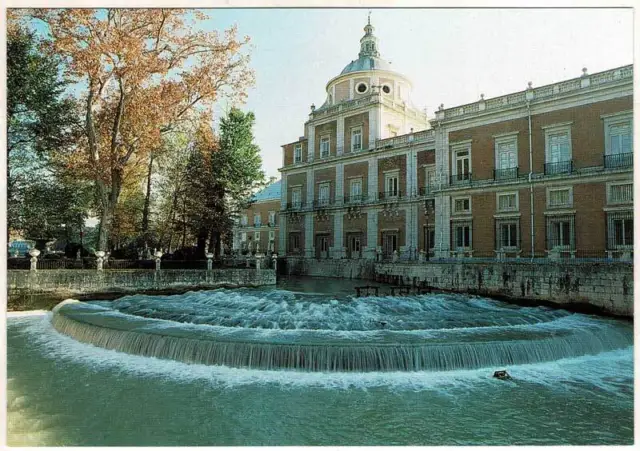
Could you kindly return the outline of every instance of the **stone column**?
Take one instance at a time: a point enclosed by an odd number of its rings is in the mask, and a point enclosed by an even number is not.
[[[366,253],[365,258],[376,260],[377,256],[378,228],[378,211],[373,209],[367,211],[367,242]]]
[[[277,261],[278,255],[274,253],[271,258],[272,259],[273,269],[275,271],[277,271]]]
[[[337,163],[336,165],[335,200],[335,205],[342,205],[344,198],[344,163]]]
[[[369,200],[376,200],[378,193],[378,160],[375,156],[368,159],[368,170],[367,191]]]
[[[37,271],[37,258],[40,254],[40,250],[34,248],[29,251],[29,255],[31,256],[30,263],[30,270],[33,271]]]
[[[207,270],[210,271],[212,270],[212,265],[213,261],[212,260],[214,255],[212,253],[208,253],[206,254],[207,262]]]
[[[344,140],[345,135],[344,124],[344,118],[341,114],[337,119],[336,136],[336,155],[341,155],[345,152],[344,146],[345,138]]]
[[[418,194],[417,183],[417,152],[415,148],[411,148],[411,150],[407,153],[406,158],[406,166],[407,170],[406,183],[406,196],[414,196]]]
[[[262,268],[262,264],[263,254],[259,254],[257,253],[255,257],[255,266],[256,270],[260,271]]]
[[[305,216],[305,244],[304,242],[305,250],[305,257],[309,258],[313,257],[315,252],[314,243],[314,217],[312,213],[306,213]]]
[[[338,212],[334,214],[334,233],[332,253],[334,259],[340,259],[344,257],[345,253],[344,245],[343,240],[343,226],[344,212]]]

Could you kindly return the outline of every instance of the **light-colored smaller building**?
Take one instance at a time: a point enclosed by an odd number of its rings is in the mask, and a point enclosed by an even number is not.
[[[237,223],[233,230],[233,250],[242,253],[255,253],[256,251],[269,254],[277,251],[278,247],[280,198],[281,198],[281,181],[276,181],[254,195],[248,208],[241,212]]]

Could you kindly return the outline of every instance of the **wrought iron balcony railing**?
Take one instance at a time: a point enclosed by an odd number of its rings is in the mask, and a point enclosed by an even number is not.
[[[458,185],[471,184],[472,178],[472,174],[473,173],[469,172],[468,173],[464,173],[452,175],[450,177],[450,185]]]
[[[419,195],[422,196],[430,195],[432,193],[436,190],[436,186],[431,185],[427,185],[429,186],[420,187],[418,191]]]
[[[313,202],[313,207],[316,208],[323,208],[331,206],[334,202],[333,198],[318,198],[320,199],[315,199]]]
[[[604,155],[604,167],[609,169],[610,168],[629,168],[633,166],[633,152],[629,152],[625,153],[616,154],[608,155]]]
[[[510,180],[517,179],[519,175],[519,167],[512,167],[514,168],[494,169],[493,173],[494,177],[494,180]]]
[[[573,160],[568,160],[564,161],[551,163],[545,163],[544,167],[544,171],[545,175],[565,174],[569,174],[573,172]]]
[[[365,196],[361,194],[356,195],[347,194],[344,198],[344,203],[347,204],[362,204],[365,200]]]
[[[402,191],[396,190],[392,190],[394,191],[387,191],[379,192],[379,194],[378,199],[381,200],[398,199],[402,197]]]
[[[290,202],[286,204],[286,209],[289,210],[298,210],[302,209],[303,205],[301,202]]]

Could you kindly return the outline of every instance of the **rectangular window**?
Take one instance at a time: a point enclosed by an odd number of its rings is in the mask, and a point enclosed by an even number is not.
[[[609,213],[607,216],[608,222],[607,226],[608,240],[608,249],[616,249],[633,248],[633,225],[634,221],[633,216],[633,212],[629,211],[630,212],[619,212]]]
[[[471,249],[471,223],[453,223],[453,241],[454,249],[458,250],[461,249]]]
[[[519,220],[501,220],[496,222],[496,250],[515,249],[519,248]]]
[[[350,187],[349,202],[360,202],[362,199],[362,179],[354,179],[350,181]]]
[[[259,214],[255,214],[254,217],[254,226],[259,227],[261,226],[261,215]]]
[[[614,204],[617,203],[626,203],[633,202],[633,186],[632,182],[627,184],[612,184],[608,186],[609,190],[608,203]]]
[[[241,225],[243,226],[247,226],[248,224],[248,218],[246,214],[243,214],[241,218]]]
[[[328,252],[329,246],[329,237],[325,235],[320,235],[322,236],[318,236],[318,247],[321,253],[322,252]]]
[[[269,239],[270,241],[274,241],[275,239],[275,231],[269,231]]]
[[[330,201],[330,183],[328,182],[324,182],[326,183],[321,183],[319,186],[318,205],[324,206],[329,205]]]
[[[382,236],[383,248],[383,253],[386,258],[388,258],[392,256],[394,252],[398,250],[398,234],[395,232],[383,232]]]
[[[508,138],[497,138],[495,143],[496,161],[495,180],[514,179],[518,177],[518,172],[517,168],[518,164],[517,159],[517,141],[516,137],[512,137]]]
[[[399,194],[399,174],[396,172],[391,174],[385,174],[385,192],[384,197],[397,197]]]
[[[564,188],[560,189],[547,189],[547,205],[549,208],[566,207],[571,207],[573,204],[572,188]]]
[[[260,233],[259,231],[255,231],[254,234],[254,239],[257,243],[260,239]]]
[[[545,174],[549,175],[565,173],[569,173],[573,172],[571,142],[571,127],[569,123],[568,125],[559,125],[545,128]]]
[[[330,137],[326,136],[325,137],[321,137],[320,142],[320,156],[321,158],[325,158],[329,156],[330,154]]]
[[[570,158],[569,136],[568,132],[560,132],[562,133],[549,134],[547,137],[548,146],[547,157],[547,163],[558,163],[568,161]]]
[[[454,213],[469,213],[470,211],[470,199],[471,198],[467,197],[466,198],[462,198],[454,199]]]
[[[611,124],[609,127],[609,154],[614,155],[628,153],[632,152],[632,143],[631,122],[624,122],[622,123]]]
[[[427,194],[431,192],[435,189],[436,189],[436,175],[435,168],[431,167],[426,167],[425,170],[425,193],[423,194]]]
[[[470,180],[471,173],[470,160],[470,152],[467,148],[467,150],[460,150],[455,152],[455,168],[456,172],[454,180],[457,181],[461,181]]]
[[[300,144],[296,144],[294,148],[294,163],[298,163],[302,162],[302,145]]]
[[[565,216],[547,216],[547,250],[571,250],[575,249],[575,219],[573,215],[569,215]]]
[[[276,225],[276,212],[274,211],[270,211],[269,214],[269,225],[274,226]]]
[[[300,233],[296,232],[294,233],[290,233],[289,238],[289,251],[292,252],[298,252],[300,249]]]
[[[356,128],[351,129],[351,144],[352,152],[356,152],[362,150],[362,130],[361,126]]]
[[[498,212],[509,212],[518,210],[518,206],[517,193],[508,193],[504,194],[498,194]]]
[[[295,208],[300,208],[301,206],[301,188],[293,188],[291,192],[292,200],[292,207]]]

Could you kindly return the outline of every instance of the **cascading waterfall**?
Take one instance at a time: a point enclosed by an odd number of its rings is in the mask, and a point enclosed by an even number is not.
[[[407,371],[445,371],[553,361],[564,358],[596,354],[632,345],[632,333],[609,320],[557,310],[517,307],[482,298],[458,296],[437,296],[342,298],[284,291],[240,289],[190,293],[176,296],[128,296],[112,302],[81,303],[65,301],[54,309],[52,323],[57,330],[82,342],[127,353],[184,362],[247,368],[332,372]]]

